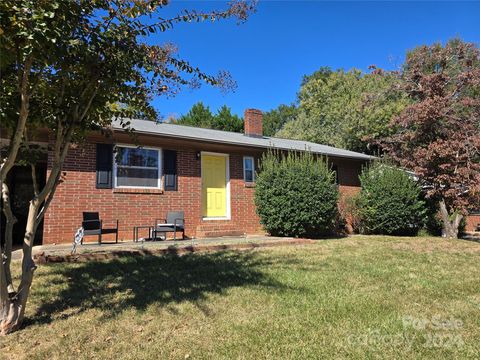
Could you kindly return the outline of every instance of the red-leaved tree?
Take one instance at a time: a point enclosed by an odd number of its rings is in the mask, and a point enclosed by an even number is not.
[[[479,207],[480,183],[480,49],[474,44],[453,38],[444,47],[440,44],[419,47],[408,53],[401,73],[403,90],[414,100],[413,104],[405,108],[403,112],[392,120],[391,126],[397,129],[396,134],[381,141],[383,149],[400,165],[415,172],[425,189],[427,197],[437,202],[443,223],[443,235],[448,238],[457,238],[459,225],[463,217],[469,209]]]

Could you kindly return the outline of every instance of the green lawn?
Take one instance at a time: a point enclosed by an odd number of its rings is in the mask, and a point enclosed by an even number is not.
[[[318,358],[477,358],[480,353],[480,243],[464,241],[448,241],[438,238],[353,237],[348,239],[322,240],[313,245],[283,247],[260,250],[143,258],[129,257],[109,262],[45,265],[39,266],[27,313],[28,319],[26,328],[6,338],[0,338],[0,357],[10,359],[66,359],[143,359],[166,358],[190,359],[235,358],[245,359]],[[27,355],[25,348],[33,351]]]

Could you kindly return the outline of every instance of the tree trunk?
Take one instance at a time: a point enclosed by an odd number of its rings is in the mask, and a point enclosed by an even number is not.
[[[448,239],[458,239],[459,226],[462,219],[463,215],[455,212],[452,217],[450,215],[448,211],[445,203],[443,199],[442,199],[439,204],[443,225],[442,236]]]
[[[40,205],[37,199],[33,199],[30,204],[25,233],[23,247],[22,272],[20,284],[17,293],[11,293],[7,295],[7,299],[5,299],[5,295],[2,284],[2,310],[3,315],[0,324],[0,335],[5,335],[17,330],[22,324],[24,317],[26,304],[33,279],[33,274],[36,266],[32,258],[32,248],[37,225],[36,219]],[[6,281],[5,276],[5,271],[2,271],[0,282]],[[3,263],[1,269],[4,270]]]
[[[1,253],[3,257],[1,260],[3,261],[3,268],[8,289],[8,293],[14,293],[10,268],[12,249],[13,231],[13,227],[17,221],[11,209],[10,196],[8,185],[4,182],[2,185],[2,190],[3,210],[6,220],[4,236],[5,240],[5,247],[4,252]]]
[[[69,148],[74,131],[83,118],[85,117],[89,109],[98,89],[98,83],[84,108],[80,117],[78,117],[78,105],[75,109],[73,119],[68,123],[68,127],[65,129],[62,123],[61,119],[59,119],[53,154],[53,162],[51,171],[44,187],[40,192],[36,185],[35,169],[32,167],[32,176],[35,182],[34,187],[35,194],[30,203],[22,250],[23,251],[21,280],[17,292],[8,293],[8,287],[7,274],[10,274],[10,270],[6,271],[4,262],[0,260],[0,335],[5,335],[18,330],[21,326],[24,318],[26,305],[33,279],[33,276],[36,266],[32,258],[32,251],[34,239],[37,228],[45,213],[52,199],[59,181],[62,167]],[[0,171],[5,169],[3,163]]]
[[[54,156],[54,163],[44,189],[30,201],[29,209],[22,250],[23,255],[22,262],[22,272],[20,284],[17,292],[8,293],[5,267],[2,261],[0,264],[0,302],[1,306],[0,317],[0,335],[5,335],[18,330],[21,326],[24,319],[26,305],[33,279],[33,276],[36,266],[32,258],[32,251],[35,234],[39,223],[43,217],[54,194],[57,186],[63,163],[67,153],[71,138],[73,129],[70,129],[64,139],[65,143],[64,147],[57,147]],[[37,188],[34,192],[38,192]]]
[[[8,287],[5,275],[4,265],[3,261],[0,261],[0,323],[3,323],[4,319],[6,319],[8,313],[7,308],[8,310]],[[3,255],[3,250],[0,244],[0,250]]]

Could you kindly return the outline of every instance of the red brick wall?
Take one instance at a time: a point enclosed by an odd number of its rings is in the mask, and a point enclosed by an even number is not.
[[[201,191],[201,160],[196,157],[197,150],[177,149],[178,191],[168,191],[133,189],[95,189],[96,175],[96,147],[94,143],[86,143],[85,145],[73,147],[69,152],[64,167],[65,175],[64,182],[58,186],[56,194],[45,216],[43,240],[43,244],[67,242],[72,242],[74,231],[82,224],[82,211],[98,211],[106,227],[116,219],[120,222],[119,240],[131,240],[133,236],[132,227],[138,225],[153,225],[155,218],[165,218],[167,211],[180,210],[185,211],[186,227],[186,235],[190,237],[202,237],[222,230],[230,234],[244,233],[251,234],[262,233],[253,200],[254,188],[243,182],[243,153],[229,153],[230,175],[231,219],[218,221],[214,220],[206,221],[202,220]],[[361,166],[356,162],[341,161],[337,163],[341,194],[351,194],[358,190],[358,173]],[[104,235],[104,241],[114,239],[114,235]],[[97,241],[96,237],[89,237],[86,241]],[[147,236],[146,230],[139,236]]]
[[[239,154],[230,154],[231,219],[227,221],[203,221],[201,211],[201,161],[196,159],[196,150],[178,150],[177,155],[178,191],[168,191],[128,189],[95,189],[96,175],[95,169],[96,157],[96,146],[91,142],[79,147],[70,148],[65,164],[65,181],[58,186],[56,194],[45,216],[43,243],[71,242],[75,231],[81,224],[83,211],[98,211],[107,228],[109,222],[118,219],[120,223],[119,239],[133,239],[132,227],[136,225],[153,225],[155,218],[165,218],[168,210],[185,210],[186,236],[196,236],[197,225],[227,226],[227,230],[240,230],[246,233],[260,233],[261,229],[253,203],[254,188],[245,186],[243,179],[243,156]],[[104,235],[105,240],[113,239],[113,235]],[[89,240],[96,241],[94,236]],[[146,236],[146,229],[142,236]]]
[[[348,199],[350,198],[360,191],[360,186],[359,175],[361,171],[362,163],[354,161],[342,160],[334,162],[337,166],[339,189],[340,192],[339,207],[340,214],[346,222],[346,231],[353,234],[355,220],[351,215],[348,208]]]
[[[244,123],[245,131],[244,131],[246,135],[250,136],[263,137],[263,116],[261,111],[256,109],[246,109],[244,115]]]
[[[471,232],[475,231],[478,224],[480,224],[480,214],[470,214],[472,215],[468,215],[466,221],[466,226],[465,230],[469,232]]]

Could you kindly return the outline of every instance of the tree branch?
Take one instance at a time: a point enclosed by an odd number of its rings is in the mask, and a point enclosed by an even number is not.
[[[167,19],[160,18],[160,21],[149,25],[145,25],[139,28],[140,31],[152,29],[159,28],[162,32],[173,27],[173,24],[184,22],[202,21],[210,19],[226,18],[236,14],[232,6],[226,10],[220,11],[215,11],[202,13],[198,13],[195,11],[185,11],[184,13],[171,18]]]
[[[34,58],[30,57],[26,60],[23,71],[21,75],[20,96],[20,103],[19,116],[11,143],[8,155],[0,166],[0,182],[3,183],[8,173],[13,166],[17,157],[19,149],[21,145],[26,124],[29,112],[29,106],[30,94],[28,90],[29,86],[29,76]]]
[[[38,197],[39,192],[37,178],[36,173],[36,169],[34,164],[30,164],[31,166],[31,171],[33,187],[35,197]]]
[[[31,94],[32,96],[35,92],[36,88],[37,88],[43,73],[43,71],[45,68],[45,66],[42,66],[38,72],[34,75],[31,88]]]
[[[76,121],[72,121],[67,129],[67,131],[64,135],[62,140],[60,140],[60,133],[57,129],[57,137],[55,147],[54,160],[52,165],[52,169],[44,187],[37,197],[37,201],[40,203],[43,203],[47,197],[52,191],[58,181],[63,163],[69,148],[75,127]],[[43,212],[42,216],[47,209],[49,202],[44,204],[43,208]],[[37,220],[38,216],[35,216],[36,221]]]
[[[36,196],[41,199],[45,196],[42,207],[39,212],[36,218],[36,226],[40,223],[44,216],[54,196],[56,190],[56,186],[59,180],[63,163],[67,153],[76,124],[75,120],[68,128],[66,136],[64,136],[63,142],[58,141],[57,137],[56,145],[61,144],[63,145],[56,147],[55,158],[49,178],[45,187],[42,191],[42,195],[41,196],[37,194]],[[79,120],[81,121],[86,115],[91,106],[92,102],[96,95],[99,87],[99,85],[97,84],[85,107]],[[51,189],[44,196],[44,190],[47,190],[47,184]],[[34,171],[32,168],[32,177]],[[55,178],[51,177],[55,174]],[[51,182],[50,179],[54,179]]]
[[[83,119],[86,115],[91,106],[92,103],[97,93],[99,86],[99,84],[97,83],[92,94],[87,102],[87,103],[80,117],[79,116],[79,121],[82,121]]]
[[[48,193],[47,197],[43,203],[43,205],[38,214],[36,218],[36,225],[38,226],[42,220],[53,198],[56,191],[57,186],[54,186],[50,192]],[[61,172],[58,172],[56,178],[55,185],[58,184]]]

